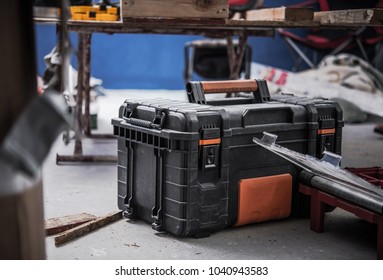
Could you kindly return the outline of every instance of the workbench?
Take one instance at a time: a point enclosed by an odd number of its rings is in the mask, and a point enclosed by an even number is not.
[[[294,8],[282,7],[249,11],[240,17],[236,15],[231,19],[216,19],[200,18],[196,19],[164,18],[135,18],[124,17],[119,21],[110,22],[92,21],[75,21],[69,20],[67,24],[68,31],[78,32],[78,81],[77,110],[76,138],[74,156],[58,156],[57,161],[102,161],[106,162],[115,161],[116,157],[106,156],[83,156],[82,151],[82,145],[81,138],[83,134],[88,137],[105,137],[105,135],[92,136],[90,128],[90,116],[89,112],[90,94],[89,81],[90,77],[91,43],[92,32],[115,34],[123,33],[136,34],[168,34],[191,35],[202,35],[212,37],[227,38],[228,46],[228,55],[232,73],[231,78],[238,74],[248,36],[254,36],[273,37],[275,28],[356,28],[363,26],[381,26],[383,22],[383,9],[366,9],[318,12],[314,12],[305,8]],[[35,18],[35,23],[59,24],[61,20],[52,18]],[[239,36],[239,48],[234,52],[232,36]],[[82,123],[82,105],[85,101],[85,127]]]

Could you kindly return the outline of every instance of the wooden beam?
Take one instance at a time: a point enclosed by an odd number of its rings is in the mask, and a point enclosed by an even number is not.
[[[55,245],[58,246],[70,241],[76,238],[84,235],[90,232],[100,228],[108,224],[118,220],[122,218],[122,211],[117,211],[119,212],[114,212],[105,216],[98,218],[97,219],[78,226],[74,228],[68,230],[55,237]]]
[[[383,9],[375,8],[377,9],[362,9],[344,10],[317,12],[314,13],[314,21],[318,22],[322,25],[331,25],[354,26],[378,26],[383,24]]]
[[[34,33],[33,26],[29,26],[32,22],[32,18],[28,18],[31,15],[32,9],[29,4],[22,7],[24,1],[18,0],[11,3],[7,7],[1,6],[0,17],[0,25],[6,27],[1,29],[2,38],[8,38],[0,46],[1,57],[2,55],[0,88],[1,86],[0,103],[0,145],[13,125],[33,98],[37,96],[36,71],[35,54]]]
[[[153,17],[160,18],[158,17],[181,18],[228,18],[228,0],[160,0],[162,1],[154,0],[124,0],[121,4],[122,17],[136,17],[140,18],[145,17]]]
[[[15,175],[14,181],[23,182],[16,185],[25,191],[4,196],[0,192],[0,222],[1,226],[0,235],[0,260],[37,259],[46,259],[45,246],[45,239],[43,214],[43,187],[42,180],[39,179],[34,182],[24,177]],[[9,178],[2,178],[1,179],[9,182]],[[4,186],[0,184],[0,190]]]
[[[1,60],[0,69],[0,86],[1,90],[0,99],[0,145],[2,145],[5,139],[16,122],[37,95],[35,43],[34,30],[32,18],[32,1],[15,0],[8,2],[2,1],[0,5],[0,17],[1,35],[4,40],[0,45]],[[32,178],[25,175],[16,168],[12,168],[6,159],[1,156],[0,177],[0,260],[34,259],[46,259],[44,235],[42,181],[39,175]]]
[[[280,21],[258,20],[233,20],[229,19],[225,21],[225,27],[236,28],[307,28],[318,27],[320,26],[319,22],[316,22],[312,20],[302,20]]]
[[[278,8],[271,8],[251,10],[246,13],[246,20],[255,21],[275,21],[279,22],[292,21],[304,21],[313,19],[313,10],[310,8],[306,8],[284,7]]]
[[[68,30],[72,32],[88,33],[89,32],[97,32],[111,34],[119,33],[138,34],[164,34],[201,35],[219,38],[225,38],[228,36],[239,36],[245,32],[249,36],[274,37],[274,30],[271,28],[266,28],[241,20],[209,19],[168,19],[138,18],[134,19],[130,18],[123,18],[124,22],[111,22],[89,21],[68,21]],[[46,24],[60,24],[59,20],[44,18],[35,18],[35,23]],[[310,21],[311,25],[315,22]],[[267,23],[265,25],[271,25]],[[316,23],[314,25],[320,25]]]
[[[96,219],[97,217],[93,215],[85,213],[80,213],[82,214],[71,215],[55,218],[49,219],[45,221],[45,226],[47,236],[57,234],[85,223]]]

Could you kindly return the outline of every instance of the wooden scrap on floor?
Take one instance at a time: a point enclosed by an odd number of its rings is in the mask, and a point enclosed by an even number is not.
[[[313,12],[312,8],[308,8],[304,7],[300,8],[292,7],[281,7],[279,8],[271,8],[251,10],[246,13],[246,20],[255,21],[282,21],[280,22],[289,21],[300,21],[313,20]]]
[[[55,237],[55,245],[58,246],[63,244],[76,238],[84,235],[90,232],[100,228],[108,224],[118,220],[122,218],[122,211],[118,211],[96,219],[92,221],[85,223],[74,228],[68,230]]]
[[[383,9],[376,8],[372,9],[358,9],[340,10],[332,11],[314,12],[314,21],[318,22],[322,25],[340,25],[345,26],[349,25],[351,26],[355,26],[359,24],[362,26],[369,25],[367,26],[382,25],[383,23]]]
[[[45,221],[45,226],[47,236],[57,234],[85,223],[96,219],[97,217],[93,215],[85,213],[80,213],[82,214],[70,215],[62,217],[49,219]]]

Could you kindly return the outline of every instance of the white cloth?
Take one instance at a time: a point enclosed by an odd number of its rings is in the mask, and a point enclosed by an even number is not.
[[[316,68],[301,72],[296,74],[302,77],[309,77],[313,79],[336,83],[346,87],[372,93],[383,93],[383,74],[361,58],[350,54],[343,54],[327,56],[322,60]]]

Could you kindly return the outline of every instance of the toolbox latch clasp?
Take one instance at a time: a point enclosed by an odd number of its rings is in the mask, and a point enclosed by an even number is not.
[[[163,127],[166,115],[167,115],[169,110],[164,108],[156,108],[155,112],[156,114],[156,115],[152,122],[151,127],[153,128],[160,129]]]
[[[125,105],[123,112],[123,117],[126,118],[132,118],[134,110],[135,110],[138,105],[138,103],[126,103],[126,107]]]

